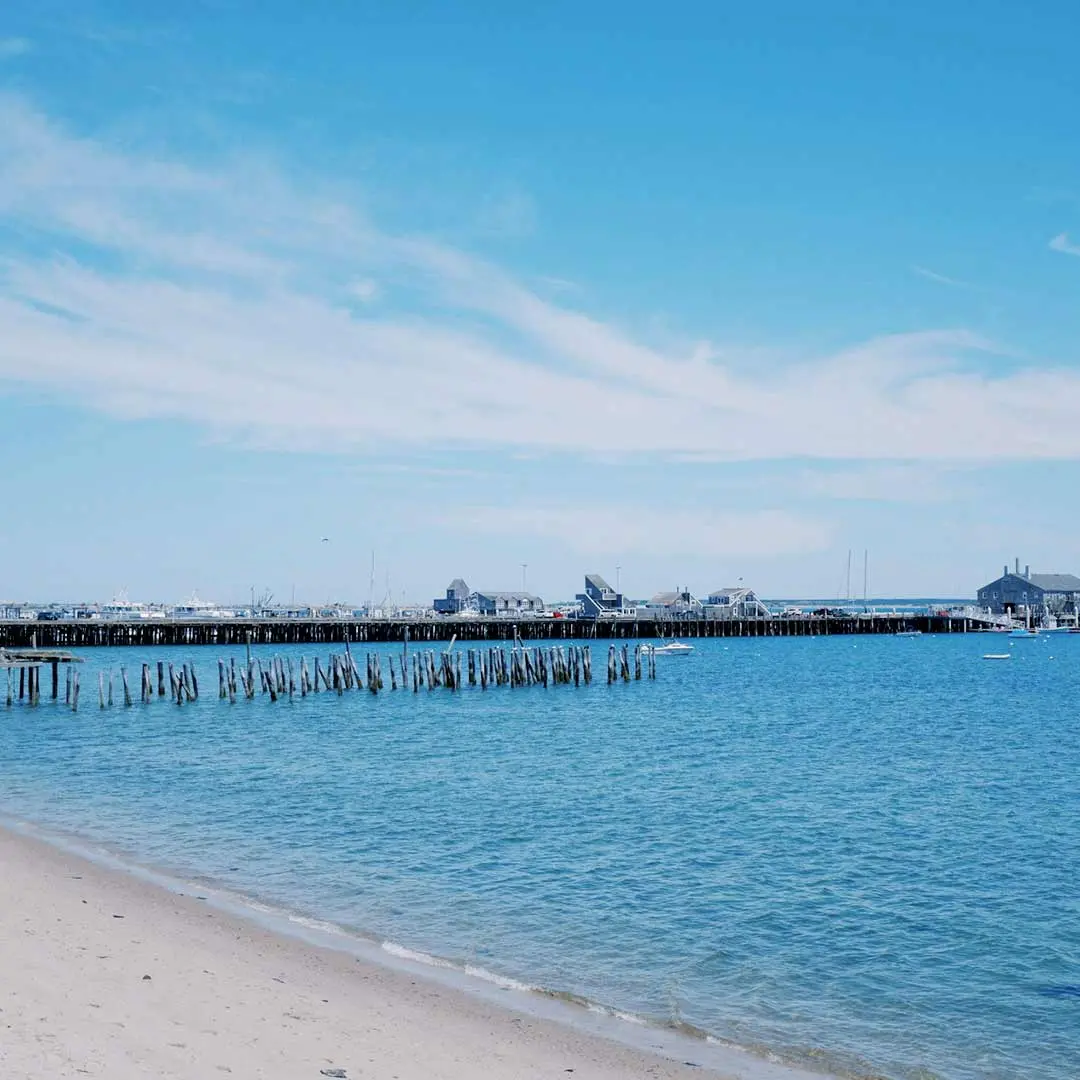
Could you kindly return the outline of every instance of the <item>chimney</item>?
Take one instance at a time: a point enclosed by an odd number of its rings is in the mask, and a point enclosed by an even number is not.
[[[1018,577],[1020,573],[1020,566],[1018,556],[1015,559],[1015,573]]]
[[[1003,567],[1003,576],[1008,576],[1009,572],[1007,563]]]
[[[1025,565],[1025,571],[1024,575],[1025,579],[1030,579],[1030,565]]]

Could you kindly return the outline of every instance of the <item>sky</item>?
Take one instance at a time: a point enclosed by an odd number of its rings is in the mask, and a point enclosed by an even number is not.
[[[0,598],[246,601],[252,588],[282,602],[428,601],[459,575],[476,589],[527,589],[555,601],[580,592],[584,572],[600,572],[634,598],[685,585],[699,595],[741,580],[767,597],[837,597],[862,594],[864,558],[872,596],[970,596],[1015,557],[1035,569],[1080,572],[1080,84],[1075,3],[959,2],[566,3],[190,1],[182,5],[12,0],[0,7],[0,440],[6,465],[0,536]]]

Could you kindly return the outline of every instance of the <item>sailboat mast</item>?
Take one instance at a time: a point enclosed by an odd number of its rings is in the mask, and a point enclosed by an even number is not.
[[[864,555],[863,594],[864,606],[868,603],[868,549],[864,549]]]
[[[852,598],[851,587],[851,573],[852,551],[853,550],[849,549],[847,558],[846,589],[845,599],[849,604]]]

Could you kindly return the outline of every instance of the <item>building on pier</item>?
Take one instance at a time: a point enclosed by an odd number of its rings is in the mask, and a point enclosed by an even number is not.
[[[614,589],[598,574],[585,574],[585,592],[576,595],[576,599],[581,606],[581,616],[588,618],[619,614],[624,609],[624,599],[622,593]]]
[[[540,597],[524,592],[475,591],[469,597],[469,603],[481,615],[497,615],[539,613],[544,612],[544,603]]]
[[[468,605],[470,594],[469,589],[465,581],[460,578],[455,578],[447,588],[445,597],[433,600],[433,607],[436,613],[443,614],[460,614]]]
[[[740,585],[714,590],[705,601],[705,616],[712,618],[763,618],[772,616],[770,610],[756,595],[752,589]]]
[[[1012,571],[1005,564],[1002,576],[979,589],[977,594],[978,604],[994,613],[1023,617],[1031,616],[1036,622],[1077,624],[1080,613],[1080,576],[1064,573],[1033,573],[1027,565],[1021,573],[1018,558]]]
[[[675,591],[658,593],[645,605],[645,609],[650,612],[658,612],[670,617],[701,617],[704,612],[704,607],[701,601],[692,595],[688,588],[683,588]]]

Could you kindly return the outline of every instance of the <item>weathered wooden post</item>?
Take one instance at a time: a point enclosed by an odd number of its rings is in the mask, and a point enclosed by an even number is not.
[[[58,699],[58,673],[59,663],[57,659],[51,660],[51,695],[53,700]]]
[[[106,706],[105,700],[104,683],[104,671],[99,671],[98,675],[99,697],[99,709],[104,710]]]
[[[164,697],[166,693],[164,678],[164,663],[160,659],[157,663],[157,692],[159,697]]]
[[[124,703],[126,707],[132,706],[132,699],[130,693],[125,666],[121,665],[120,669],[122,682],[124,693]]]

